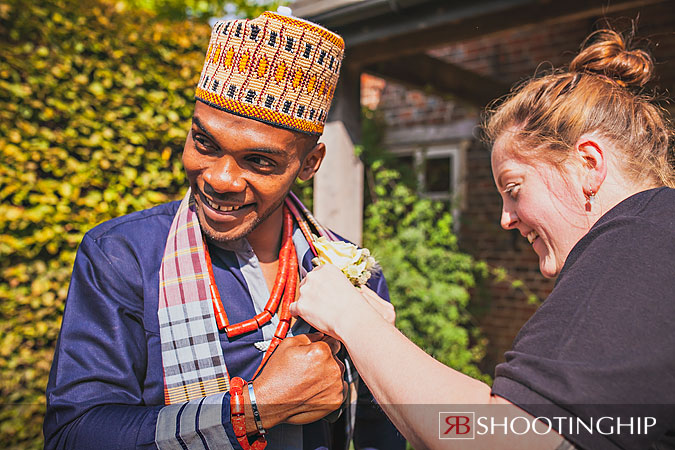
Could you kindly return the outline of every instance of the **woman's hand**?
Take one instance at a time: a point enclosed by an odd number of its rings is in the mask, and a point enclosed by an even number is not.
[[[360,288],[361,294],[371,307],[381,315],[383,319],[392,325],[395,325],[395,310],[392,304],[378,296],[377,294],[365,285]]]
[[[295,316],[300,316],[315,328],[339,339],[341,330],[343,326],[354,323],[358,320],[383,320],[393,324],[395,316],[393,306],[379,297],[371,290],[366,287],[359,289],[355,288],[338,268],[329,264],[325,264],[318,267],[308,274],[300,286],[300,298],[290,306],[291,313]]]

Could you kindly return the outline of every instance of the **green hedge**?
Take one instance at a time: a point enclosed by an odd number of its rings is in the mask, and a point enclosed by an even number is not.
[[[41,448],[45,388],[75,253],[83,233],[104,220],[177,198],[186,186],[180,156],[194,106],[193,98],[210,32],[208,25],[185,22],[162,24],[146,13],[125,11],[119,2],[78,0],[0,0],[0,247],[0,448]]]
[[[412,341],[437,360],[468,375],[486,382],[491,382],[490,376],[481,372],[478,365],[484,355],[487,342],[470,311],[471,290],[489,275],[489,269],[487,265],[460,251],[452,227],[453,220],[445,203],[422,198],[403,181],[401,173],[376,160],[369,168],[373,174],[372,194],[376,197],[367,207],[364,219],[364,244],[369,247],[380,264],[387,279],[391,300],[396,309],[396,326]]]
[[[382,144],[386,127],[382,113],[364,108],[362,112],[362,143],[358,151],[366,167],[366,208],[364,216],[364,241],[381,264],[389,286],[391,300],[396,309],[396,326],[412,341],[437,360],[468,375],[489,383],[491,378],[480,371],[479,364],[484,356],[487,343],[470,308],[470,301],[475,299],[475,290],[491,274],[488,265],[461,251],[454,231],[449,202],[434,201],[417,193],[417,173],[404,166]]]

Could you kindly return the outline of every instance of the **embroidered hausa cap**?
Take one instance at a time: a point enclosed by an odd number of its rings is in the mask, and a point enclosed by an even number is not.
[[[316,24],[297,18],[270,12],[266,12],[254,20],[242,19],[215,22],[204,65],[196,92],[196,99],[221,110],[281,127],[315,135],[321,134],[334,93],[344,52],[344,42],[340,36]]]

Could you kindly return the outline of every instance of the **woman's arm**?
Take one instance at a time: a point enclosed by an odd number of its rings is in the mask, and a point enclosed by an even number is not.
[[[447,406],[471,407],[481,415],[491,414],[509,422],[515,416],[525,417],[532,422],[534,418],[516,406],[501,398],[491,395],[489,386],[450,368],[435,360],[410,341],[378,312],[376,300],[360,294],[335,266],[325,265],[313,271],[304,281],[300,289],[301,297],[292,307],[293,314],[300,316],[315,327],[337,338],[343,342],[362,377],[381,406],[404,436],[417,448],[440,448],[450,442],[438,439],[443,424],[439,423],[439,412],[447,411]],[[521,435],[499,433],[494,435],[485,434],[470,442],[470,448],[556,448],[562,441],[562,437],[554,431],[544,433],[549,426],[537,421],[537,431]],[[386,313],[386,307],[380,310]]]

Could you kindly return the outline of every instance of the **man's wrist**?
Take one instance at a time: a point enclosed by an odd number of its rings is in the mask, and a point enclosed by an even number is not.
[[[254,420],[258,433],[263,436],[267,433],[262,423],[262,420],[259,409],[257,405],[256,397],[254,389],[252,382],[247,383],[247,388],[249,396],[251,406]]]
[[[245,414],[247,435],[252,435],[257,433],[257,429],[255,423],[252,410],[251,401],[247,386],[245,385],[243,389],[244,408]]]

